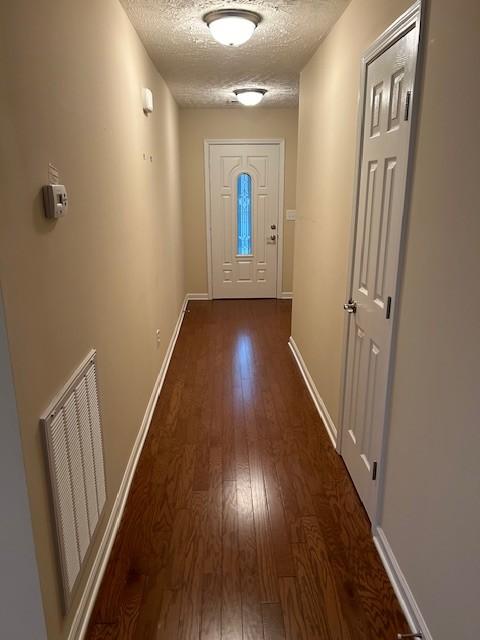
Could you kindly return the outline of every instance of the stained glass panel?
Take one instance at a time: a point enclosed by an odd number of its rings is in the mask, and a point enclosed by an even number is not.
[[[249,174],[243,173],[238,176],[237,183],[237,255],[252,255],[252,179]]]

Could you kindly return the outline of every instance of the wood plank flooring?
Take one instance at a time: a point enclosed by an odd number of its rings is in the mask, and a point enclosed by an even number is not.
[[[291,303],[266,299],[190,303],[131,488],[126,508],[90,622],[87,639],[198,640],[393,640],[397,633],[409,630],[372,542],[369,523],[340,456],[335,453],[286,343],[290,333]]]

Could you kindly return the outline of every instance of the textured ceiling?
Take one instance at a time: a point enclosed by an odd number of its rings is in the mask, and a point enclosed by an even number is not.
[[[349,0],[327,0],[231,1],[197,0],[189,2],[182,0],[120,0],[159,71],[167,82],[179,105],[185,107],[230,106],[235,99],[233,89],[248,86],[265,87],[268,91],[262,105],[284,107],[297,105],[299,72],[315,50],[323,37],[347,6]],[[250,41],[238,48],[227,48],[215,42],[202,18],[207,11],[221,8],[245,8],[259,12],[263,18]]]

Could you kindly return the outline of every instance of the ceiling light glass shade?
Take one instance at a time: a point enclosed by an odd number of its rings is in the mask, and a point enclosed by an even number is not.
[[[262,101],[264,96],[267,91],[264,89],[240,89],[234,91],[235,95],[236,95],[238,100],[242,105],[249,106],[256,106]]]
[[[221,44],[227,46],[240,46],[249,40],[261,20],[260,15],[250,11],[244,10],[218,10],[206,14],[203,19],[207,24],[214,39]]]
[[[250,39],[255,29],[255,25],[251,22],[243,18],[231,16],[218,19],[209,25],[210,30],[215,40],[221,44],[227,46],[240,46]]]

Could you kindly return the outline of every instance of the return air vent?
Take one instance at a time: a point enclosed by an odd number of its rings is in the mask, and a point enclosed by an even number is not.
[[[106,493],[103,448],[96,373],[96,352],[92,351],[59,394],[41,420],[44,430],[50,475],[51,489],[55,514],[65,605],[67,610],[75,586],[106,500]]]

